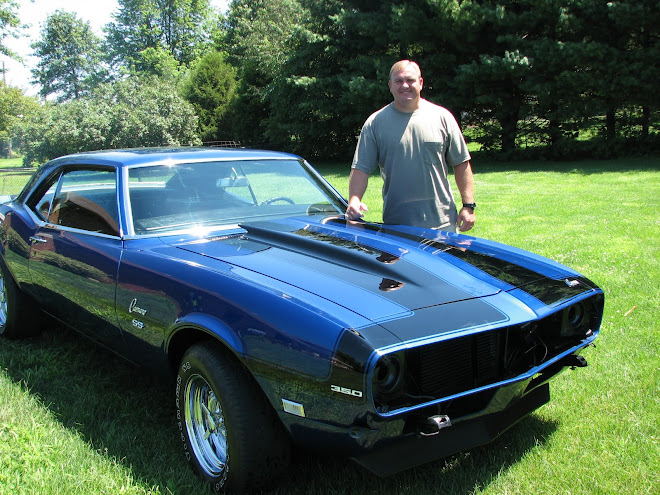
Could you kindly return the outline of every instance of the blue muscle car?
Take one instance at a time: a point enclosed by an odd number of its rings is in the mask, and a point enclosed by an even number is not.
[[[39,330],[37,307],[141,367],[171,375],[183,452],[193,468],[217,490],[261,488],[286,469],[292,445],[310,446],[344,454],[379,475],[388,475],[492,440],[549,399],[549,380],[566,368],[587,365],[580,352],[598,337],[605,295],[595,284],[569,268],[531,253],[473,237],[402,226],[347,221],[343,214],[347,203],[306,161],[290,154],[242,149],[178,148],[90,152],[58,158],[42,166],[16,198],[0,207],[0,333],[11,339],[31,335]]]

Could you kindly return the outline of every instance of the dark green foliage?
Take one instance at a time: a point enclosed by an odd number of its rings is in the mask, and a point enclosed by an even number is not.
[[[287,149],[313,158],[348,157],[352,155],[357,135],[364,120],[370,113],[388,102],[387,78],[392,59],[379,56],[379,41],[386,40],[386,32],[377,33],[382,39],[373,38],[372,33],[387,24],[389,2],[367,2],[368,12],[344,8],[347,2],[306,0],[302,2],[309,14],[308,20],[295,34],[295,49],[283,67],[284,75],[275,81],[272,94],[269,118],[266,123],[267,136],[273,142],[279,143]]]
[[[310,17],[297,0],[238,0],[233,3],[228,18],[228,30],[225,42],[231,61],[238,69],[239,80],[238,96],[233,105],[234,122],[233,129],[243,144],[260,147],[282,147],[282,141],[268,137],[266,128],[274,109],[272,101],[274,91],[288,75],[284,66],[296,50],[296,34]]]
[[[226,62],[226,55],[220,52],[212,51],[201,58],[191,73],[183,88],[182,94],[186,100],[192,104],[199,119],[199,133],[202,141],[215,141],[233,139],[232,122],[228,113],[236,97],[236,69]]]
[[[657,138],[658,104],[654,81],[660,80],[656,63],[660,46],[658,32],[658,10],[652,1],[560,0],[448,0],[376,1],[360,0],[299,0],[308,15],[293,30],[280,77],[251,78],[248,87],[243,79],[238,98],[260,96],[258,113],[247,111],[243,118],[258,117],[269,144],[314,157],[350,157],[360,127],[368,115],[391,101],[386,84],[390,65],[401,57],[420,62],[424,79],[423,96],[450,109],[464,126],[476,126],[481,130],[475,134],[483,149],[495,151],[512,158],[522,149],[551,156],[571,156],[575,150],[589,148],[576,140],[596,136],[599,155],[617,154],[624,148],[616,144],[620,138],[639,137],[647,150]],[[277,2],[261,1],[235,2],[232,11],[234,25],[261,16]],[[249,16],[238,6],[253,5]],[[238,39],[229,37],[230,52]],[[245,71],[244,59],[235,61]]]
[[[656,0],[284,0],[234,0],[226,19],[213,13],[208,0],[119,0],[119,7],[107,29],[105,42],[116,76],[133,78],[146,73],[171,82],[172,95],[179,91],[193,104],[203,140],[236,140],[245,145],[282,149],[316,159],[351,158],[362,123],[370,114],[392,101],[387,86],[390,65],[405,57],[419,62],[424,80],[423,97],[450,109],[480,150],[498,154],[502,159],[539,157],[552,158],[652,153],[660,146],[660,110],[656,86],[660,76],[660,11]],[[42,94],[57,94],[63,100],[87,95],[104,74],[93,50],[76,34],[73,55],[58,59],[50,46],[40,65],[44,78]],[[12,22],[13,1],[0,0],[0,23]],[[228,58],[209,51],[212,44]]]

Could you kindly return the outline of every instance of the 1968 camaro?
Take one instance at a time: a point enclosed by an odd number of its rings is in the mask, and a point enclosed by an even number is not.
[[[596,285],[573,270],[537,255],[482,239],[424,229],[345,220],[346,201],[302,158],[284,153],[240,149],[182,148],[90,152],[60,158],[43,165],[16,198],[0,206],[0,332],[12,339],[38,332],[37,307],[142,367],[171,374],[183,452],[195,470],[217,490],[262,487],[287,466],[291,445],[304,445],[342,453],[382,476],[492,441],[514,423],[549,400],[549,380],[563,370],[587,365],[581,351],[598,337],[605,295]]]

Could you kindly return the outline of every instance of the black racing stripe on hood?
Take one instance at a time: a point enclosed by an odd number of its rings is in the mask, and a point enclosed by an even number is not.
[[[457,286],[420,266],[406,262],[397,263],[401,258],[392,253],[373,247],[374,239],[363,235],[360,240],[354,233],[349,240],[341,236],[347,232],[325,228],[317,230],[317,226],[313,225],[292,229],[290,224],[278,224],[273,222],[240,224],[246,231],[246,238],[278,249],[270,253],[271,258],[282,261],[294,263],[377,294],[404,308],[413,309],[477,297],[474,292]],[[401,249],[401,244],[390,243],[392,250]],[[489,287],[489,295],[501,289]]]
[[[440,256],[465,270],[465,265],[451,262],[452,257],[465,263],[515,288],[519,288],[536,298],[546,305],[551,305],[592,289],[591,284],[588,280],[582,277],[573,277],[569,280],[556,280],[522,266],[481,253],[454,246],[440,241],[427,239],[411,234],[392,229],[383,225],[369,224],[360,224],[360,229],[392,235],[415,242],[421,250],[438,251]],[[327,223],[347,224],[344,220],[333,219]]]

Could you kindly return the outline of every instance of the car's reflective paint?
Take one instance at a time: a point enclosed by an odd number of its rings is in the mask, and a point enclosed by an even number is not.
[[[546,258],[487,240],[424,229],[345,221],[340,211],[245,221],[158,234],[136,235],[128,192],[129,170],[139,167],[239,160],[299,160],[339,210],[346,201],[310,167],[294,155],[252,150],[183,149],[131,150],[81,154],[54,160],[40,169],[16,199],[0,207],[0,248],[2,257],[21,290],[35,298],[46,311],[133,362],[154,370],[171,370],[191,344],[211,339],[228,348],[251,372],[294,440],[302,443],[331,442],[344,452],[365,452],[375,446],[414,434],[416,415],[455,410],[453,422],[490,418],[516,407],[522,416],[547,400],[546,383],[597,337],[602,313],[602,290],[578,273]],[[26,203],[54,174],[84,166],[117,170],[118,235],[98,234],[46,223]],[[424,398],[377,398],[376,376],[383,357],[392,356],[407,362],[424,377],[422,351],[460,341],[460,351],[473,360],[478,371],[480,358],[491,367],[492,378],[477,380],[459,389],[441,388],[432,375]],[[513,352],[497,358],[496,353],[508,348],[508,337],[524,342],[526,328],[542,328],[530,340],[530,347],[546,345],[544,336],[553,325],[564,325],[570,307],[582,305],[594,314],[588,329],[546,357],[524,360]],[[474,396],[479,406],[466,406]],[[454,441],[457,449],[471,444]],[[494,428],[492,438],[506,428]]]

